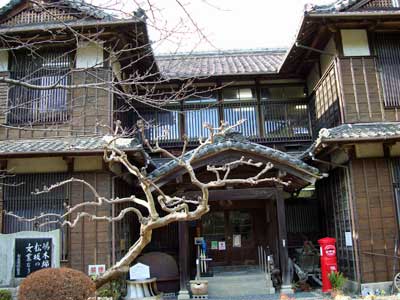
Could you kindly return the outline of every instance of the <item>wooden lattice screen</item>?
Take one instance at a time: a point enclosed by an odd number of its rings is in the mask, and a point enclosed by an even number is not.
[[[52,88],[44,90],[24,87],[17,84],[10,87],[9,94],[7,123],[14,124],[49,123],[60,123],[68,120],[68,90],[60,88]],[[14,79],[34,85],[40,86],[67,85],[70,83],[70,71],[72,60],[70,55],[62,50],[53,50],[43,51],[38,54],[29,53],[25,52],[13,54],[11,64],[10,77]]]
[[[391,8],[396,7],[398,6],[396,0],[374,0],[367,3],[367,4],[362,7],[366,9],[385,8]]]
[[[384,93],[384,98],[385,106],[390,107],[396,107],[400,106],[400,89],[398,88],[400,85],[400,55],[399,57],[400,49],[400,35],[397,33],[376,33],[374,41],[374,50],[377,57],[378,66],[381,76],[382,85]]]
[[[52,8],[48,8],[44,10],[39,10],[31,8],[32,9],[27,9],[12,17],[2,22],[2,25],[8,25],[8,26],[24,24],[42,23],[57,22],[62,22],[75,20],[78,18],[71,14],[67,13],[63,10],[54,7]]]
[[[48,174],[23,174],[7,177],[3,180],[3,210],[9,211],[26,218],[30,218],[38,216],[42,213],[54,213],[59,214],[63,212],[65,208],[63,204],[68,203],[68,190],[66,186],[60,187],[51,192],[35,196],[31,193],[37,189],[41,189],[66,179],[68,177],[66,173],[50,173]],[[22,231],[42,231],[42,232],[54,230],[60,228],[59,224],[54,223],[39,227],[39,223],[19,221],[13,217],[4,215],[3,222],[3,233],[14,233]],[[67,259],[66,231],[62,230],[62,259]],[[49,217],[48,221],[55,221],[58,219]]]

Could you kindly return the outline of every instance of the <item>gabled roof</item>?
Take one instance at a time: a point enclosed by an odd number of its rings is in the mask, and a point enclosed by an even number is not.
[[[51,3],[55,3],[56,6],[62,8],[68,8],[73,9],[87,16],[90,16],[99,19],[115,19],[112,15],[107,13],[103,10],[93,5],[88,3],[83,0],[59,0],[55,1],[48,1],[47,5],[51,5]],[[0,17],[2,17],[27,0],[11,0],[5,5],[0,8]]]
[[[88,136],[84,137],[64,137],[41,139],[17,140],[12,140],[0,141],[0,156],[16,156],[24,154],[53,154],[86,153],[103,152],[105,144],[110,140],[110,138],[98,136]],[[134,139],[121,138],[117,140],[116,145],[119,149],[126,151],[142,151],[142,146]]]
[[[295,189],[301,188],[310,183],[314,183],[318,179],[323,178],[319,170],[307,164],[298,158],[287,153],[266,146],[251,142],[244,138],[240,133],[232,132],[223,137],[217,138],[214,143],[206,146],[200,151],[199,151],[191,165],[195,168],[202,166],[201,162],[207,164],[210,158],[215,164],[214,157],[230,151],[236,151],[246,158],[250,157],[254,160],[272,162],[276,168],[285,170],[291,178],[295,177],[300,182],[292,183],[295,185],[289,189]],[[173,177],[183,170],[176,160],[172,160],[160,166],[149,174],[149,178],[161,185],[173,179]],[[183,158],[185,160],[189,159],[194,154],[193,150],[186,153]]]
[[[358,2],[362,1],[364,0],[337,0],[329,4],[321,5],[319,5],[307,4],[305,8],[305,13],[322,13],[335,12],[339,12],[345,10]]]
[[[255,50],[244,50],[228,51],[182,53],[167,55],[160,55],[155,58],[157,62],[161,73],[165,78],[187,78],[197,76],[203,77],[218,76],[261,74],[277,74],[287,49],[257,49]]]

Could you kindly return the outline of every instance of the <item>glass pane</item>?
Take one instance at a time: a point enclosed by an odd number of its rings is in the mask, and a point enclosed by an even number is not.
[[[186,105],[187,104],[202,103],[202,104],[207,103],[213,103],[217,102],[217,93],[214,91],[209,91],[205,92],[199,92],[185,100]]]
[[[304,104],[276,103],[270,103],[266,102],[263,106],[264,121],[266,136],[268,138],[309,138],[310,136],[308,106]]]
[[[250,100],[256,99],[256,93],[254,88],[227,88],[223,90],[223,100],[226,101]]]
[[[261,88],[261,99],[294,99],[305,98],[306,96],[304,93],[304,86],[298,86],[276,87]]]
[[[219,121],[218,110],[215,106],[210,108],[206,108],[195,110],[189,110],[185,112],[185,126],[186,134],[189,139],[197,139],[201,137],[205,138],[208,137],[209,133],[207,129],[203,127],[204,123],[208,123],[215,128],[219,126]]]
[[[240,120],[245,119],[246,121],[240,126],[235,128],[240,132],[247,137],[253,137],[258,135],[257,111],[255,106],[251,106],[243,107],[242,105],[237,107],[224,107],[224,118],[227,123],[231,125],[236,124]]]
[[[230,213],[230,221],[232,228],[232,234],[235,235],[241,235],[241,237],[242,241],[247,240],[247,241],[252,239],[253,237],[253,226],[251,213],[247,212],[234,211]]]
[[[148,127],[145,131],[146,136],[150,141],[154,141],[157,137],[160,140],[177,140],[180,138],[179,131],[179,113],[176,111],[145,111],[147,112],[142,112],[141,116],[146,123]]]
[[[202,225],[203,235],[206,241],[216,241],[225,240],[225,227],[224,212],[211,212],[207,214],[202,218]]]

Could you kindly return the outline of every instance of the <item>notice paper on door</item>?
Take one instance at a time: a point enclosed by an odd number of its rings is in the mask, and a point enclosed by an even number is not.
[[[218,241],[211,241],[211,250],[218,250]]]
[[[234,234],[233,237],[233,247],[241,247],[241,235],[239,234]]]
[[[218,245],[218,249],[221,251],[222,250],[226,250],[226,245],[225,241],[219,241]]]

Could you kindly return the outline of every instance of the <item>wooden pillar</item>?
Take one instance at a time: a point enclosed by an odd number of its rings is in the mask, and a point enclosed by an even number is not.
[[[190,299],[189,293],[187,289],[187,283],[189,278],[188,272],[189,244],[189,239],[188,222],[178,222],[179,236],[179,264],[180,286],[180,290],[178,296],[178,300],[185,299]]]
[[[278,227],[278,245],[280,261],[280,266],[282,278],[282,287],[281,292],[283,291],[286,293],[292,291],[291,286],[291,281],[289,269],[289,263],[287,235],[286,223],[285,208],[283,193],[283,190],[279,187],[276,192],[277,215]]]

